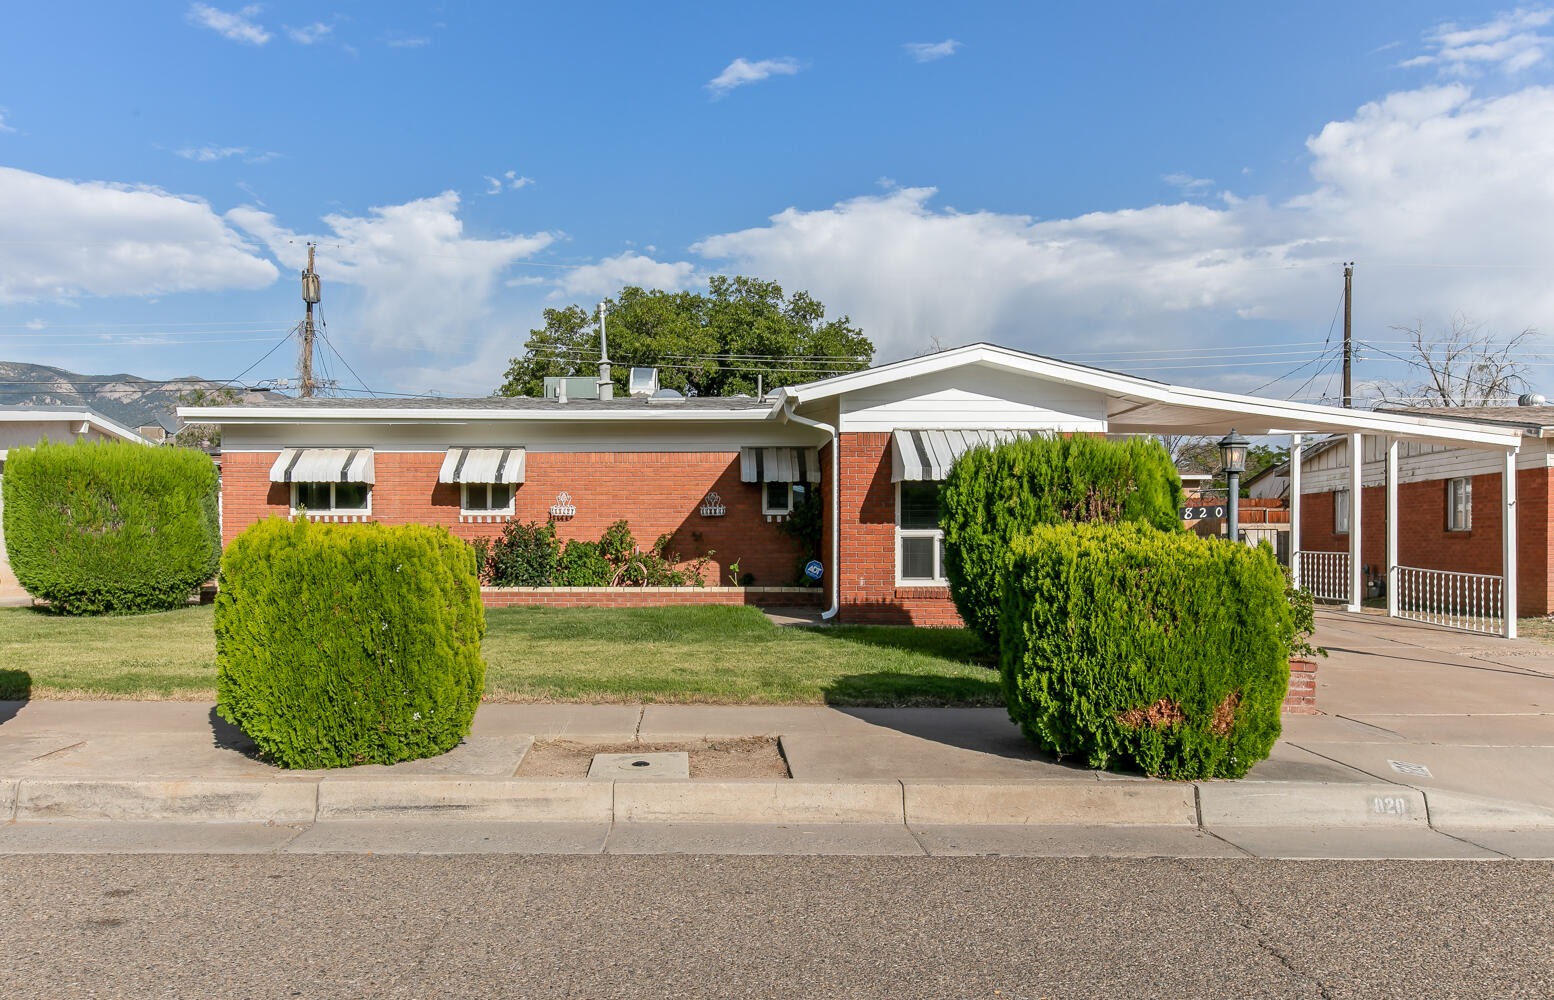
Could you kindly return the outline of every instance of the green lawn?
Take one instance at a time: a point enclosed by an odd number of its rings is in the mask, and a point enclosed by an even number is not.
[[[975,637],[966,631],[872,626],[841,626],[812,629],[774,627],[757,609],[709,606],[643,609],[493,609],[488,612],[486,700],[498,702],[641,702],[728,704],[1001,705],[997,675]],[[99,618],[64,618],[25,609],[0,609],[0,697],[214,700],[215,668],[210,606],[147,615]]]

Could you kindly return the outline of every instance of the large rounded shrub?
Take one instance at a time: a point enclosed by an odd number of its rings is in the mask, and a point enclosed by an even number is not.
[[[256,523],[231,543],[223,559],[215,611],[219,713],[250,736],[266,758],[283,767],[309,768],[395,762],[437,755],[453,748],[467,735],[483,689],[484,665],[479,647],[486,628],[473,549],[443,529],[423,525],[385,526],[377,524],[323,525],[274,519]]]
[[[1078,758],[1095,768],[1131,768],[1167,778],[1239,777],[1269,753],[1280,732],[1280,711],[1289,678],[1288,657],[1296,628],[1283,573],[1268,546],[1250,547],[1137,524],[1065,524],[1040,527],[1012,544],[1002,615],[1001,678],[1010,715],[1030,740],[1049,752]]]
[[[10,450],[3,479],[4,535],[9,563],[19,582],[32,596],[48,601],[54,611],[71,614],[127,613],[169,609],[186,603],[192,592],[215,575],[220,556],[216,469],[210,458],[197,450],[116,442],[44,444]]]
[[[1065,522],[1104,522],[1143,521],[1163,530],[1180,529],[1181,484],[1174,463],[1155,439],[1132,438],[1121,441],[1081,435],[1044,435],[973,448],[956,461],[940,493],[941,523],[945,540],[945,569],[951,595],[963,621],[991,644],[997,645],[1005,562],[1011,541],[1038,525]]]

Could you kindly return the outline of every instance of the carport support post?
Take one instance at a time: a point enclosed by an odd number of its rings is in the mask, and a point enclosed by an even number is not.
[[[1505,638],[1517,637],[1517,515],[1516,508],[1517,466],[1518,448],[1510,448],[1505,453],[1502,488],[1503,597],[1504,601],[1503,617]]]
[[[1389,438],[1387,443],[1386,462],[1386,569],[1385,582],[1388,617],[1397,617],[1399,609],[1398,578],[1397,568],[1399,559],[1398,534],[1399,507],[1398,494],[1398,473],[1399,441],[1395,438]]]
[[[1350,497],[1349,540],[1350,570],[1348,611],[1358,612],[1362,609],[1364,597],[1362,531],[1363,433],[1355,432],[1349,435],[1348,452],[1350,467]]]
[[[1289,552],[1291,577],[1294,584],[1298,589],[1301,585],[1301,466],[1303,454],[1303,434],[1294,434],[1291,438],[1289,465],[1290,541]]]

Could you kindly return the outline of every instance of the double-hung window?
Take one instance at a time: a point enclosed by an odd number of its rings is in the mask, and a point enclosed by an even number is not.
[[[292,484],[292,515],[305,511],[311,514],[361,514],[370,513],[371,495],[371,484],[359,482],[297,482]]]
[[[514,510],[514,488],[512,484],[500,483],[463,483],[461,487],[461,513],[481,515],[488,514],[512,514]]]
[[[1471,530],[1472,496],[1472,477],[1463,477],[1446,480],[1447,531],[1467,532]]]
[[[1334,534],[1348,534],[1350,530],[1351,510],[1351,491],[1346,489],[1334,491]]]
[[[897,489],[897,575],[899,583],[911,585],[944,585],[944,537],[939,523],[938,504],[939,483],[935,481],[901,481]]]

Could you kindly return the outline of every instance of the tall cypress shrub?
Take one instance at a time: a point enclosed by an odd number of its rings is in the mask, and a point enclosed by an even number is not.
[[[216,470],[210,458],[198,450],[114,442],[44,444],[10,450],[3,479],[4,531],[8,560],[20,583],[32,596],[47,600],[54,611],[71,614],[128,613],[168,609],[184,604],[195,589],[215,576],[220,557]]]
[[[1010,717],[1035,744],[1060,756],[1073,756],[1096,768],[1135,768],[1149,775],[1181,779],[1240,776],[1269,753],[1280,732],[1280,710],[1289,679],[1288,659],[1297,630],[1283,572],[1268,546],[1249,547],[1138,524],[1063,524],[1038,527],[1012,544],[1002,610],[1001,674]]]
[[[467,735],[483,689],[484,669],[480,646],[485,630],[474,549],[438,526],[370,524],[324,525],[273,518],[250,527],[231,544],[223,560],[215,613],[219,713],[254,739],[264,757],[281,766],[309,768],[391,763],[446,753]]]
[[[1177,470],[1164,448],[1155,439],[1133,438],[1115,442],[1093,435],[1048,435],[976,447],[957,459],[940,493],[941,523],[945,538],[945,570],[952,598],[964,622],[992,645],[997,646],[999,616],[1010,542],[1038,525],[1065,522],[1143,522],[1163,530],[1180,530],[1179,508],[1183,495]]]

